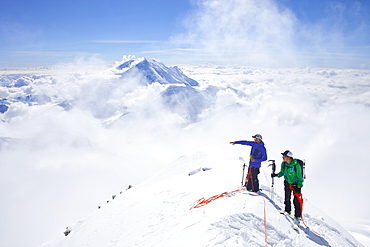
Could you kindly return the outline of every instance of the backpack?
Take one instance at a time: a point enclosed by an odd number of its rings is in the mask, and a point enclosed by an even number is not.
[[[296,159],[298,164],[301,166],[302,174],[303,179],[306,179],[305,168],[305,160]]]

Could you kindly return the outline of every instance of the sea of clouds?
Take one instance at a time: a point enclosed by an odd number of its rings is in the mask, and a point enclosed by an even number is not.
[[[82,219],[128,186],[141,183],[181,156],[208,145],[230,148],[237,156],[248,157],[249,148],[231,146],[228,142],[242,139],[251,140],[253,134],[259,133],[263,135],[270,159],[281,160],[281,152],[290,149],[296,157],[307,160],[307,179],[302,192],[312,203],[346,226],[357,231],[360,224],[369,224],[370,216],[367,207],[368,199],[365,195],[370,182],[367,178],[370,174],[367,166],[370,156],[367,150],[370,143],[369,84],[370,74],[369,70],[306,69],[266,69],[237,66],[222,67],[212,66],[190,66],[182,68],[185,74],[199,82],[200,86],[195,88],[208,100],[195,119],[188,116],[192,113],[187,105],[176,104],[175,108],[171,107],[161,93],[169,86],[156,83],[145,85],[139,82],[141,77],[122,80],[109,69],[102,69],[74,71],[48,71],[48,75],[31,76],[23,75],[12,77],[3,74],[2,81],[28,78],[28,84],[18,88],[2,87],[1,91],[9,97],[30,92],[48,95],[51,101],[36,104],[15,102],[9,105],[9,110],[1,115],[0,130],[1,141],[0,195],[3,199],[0,208],[2,220],[1,233],[9,246],[21,246],[25,243],[41,244],[61,234],[67,225]],[[269,169],[266,162],[262,169]],[[235,181],[235,186],[239,186],[240,181]],[[242,169],[242,165],[231,169]]]

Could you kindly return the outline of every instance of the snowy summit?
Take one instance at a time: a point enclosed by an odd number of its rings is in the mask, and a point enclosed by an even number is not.
[[[156,82],[163,84],[184,84],[188,86],[199,86],[198,82],[188,77],[176,66],[172,67],[168,67],[158,60],[144,57],[136,59],[131,55],[129,56],[123,56],[122,61],[118,63],[115,67],[117,74],[120,74],[124,77],[136,76],[137,73],[142,73],[143,77],[147,80],[149,84]]]
[[[68,236],[43,245],[43,247],[104,246],[156,246],[160,247],[169,246],[236,246],[363,246],[337,223],[311,204],[305,198],[303,217],[305,222],[295,227],[291,216],[280,214],[280,210],[283,206],[283,199],[276,191],[272,191],[266,184],[271,183],[270,173],[266,172],[259,177],[264,185],[261,192],[257,193],[240,190],[240,169],[243,165],[233,152],[215,147],[208,147],[189,155],[182,156],[166,169],[145,182],[123,192],[88,217],[69,226],[70,232]],[[209,203],[199,207],[194,207],[199,199],[215,197]],[[225,192],[231,192],[239,189],[240,191],[221,196]]]

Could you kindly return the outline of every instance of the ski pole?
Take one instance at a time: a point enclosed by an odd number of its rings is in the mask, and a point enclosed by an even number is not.
[[[271,193],[271,200],[274,201],[274,177],[272,177]],[[271,166],[272,168],[272,174],[274,174],[276,170],[276,167],[275,160],[269,160],[269,162],[273,162],[268,166]]]
[[[245,167],[246,167],[244,159],[241,157],[239,157],[239,161],[240,160],[244,162],[243,167],[242,181],[241,184],[242,188],[244,186],[243,181],[244,183],[244,179]]]

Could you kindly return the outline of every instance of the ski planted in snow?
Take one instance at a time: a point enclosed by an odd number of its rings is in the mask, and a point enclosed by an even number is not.
[[[280,214],[284,215],[287,220],[291,226],[293,230],[295,230],[298,234],[299,232],[299,226],[291,216],[292,215],[287,214],[289,213],[284,212],[280,212]]]

